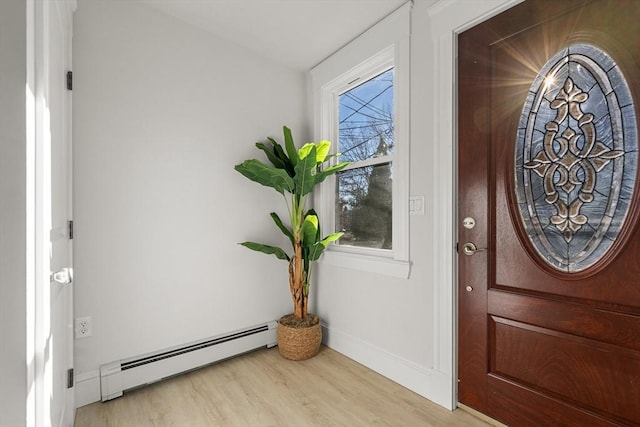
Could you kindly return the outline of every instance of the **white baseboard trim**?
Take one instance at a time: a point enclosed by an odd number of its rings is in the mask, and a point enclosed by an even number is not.
[[[323,323],[323,343],[330,348],[346,356],[435,403],[449,410],[456,409],[453,400],[453,381],[449,374],[420,366],[416,364],[341,331],[331,328]]]
[[[424,397],[449,410],[456,409],[452,398],[453,394],[452,387],[453,382],[450,375],[436,370],[425,368],[341,331],[331,328],[323,323],[323,341],[325,345],[354,360]],[[75,378],[75,401],[78,408],[101,400],[100,370],[94,370],[77,374]]]
[[[101,400],[100,383],[100,373],[98,369],[86,372],[75,375],[75,400],[76,408],[90,404]]]

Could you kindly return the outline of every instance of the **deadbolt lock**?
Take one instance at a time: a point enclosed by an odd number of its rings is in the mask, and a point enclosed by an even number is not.
[[[472,217],[465,217],[462,222],[463,226],[467,229],[471,229],[475,227],[476,223],[475,219]]]

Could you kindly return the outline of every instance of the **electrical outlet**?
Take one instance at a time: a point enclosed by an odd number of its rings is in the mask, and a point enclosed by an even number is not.
[[[92,328],[91,317],[81,317],[75,319],[75,339],[90,337],[92,334]]]

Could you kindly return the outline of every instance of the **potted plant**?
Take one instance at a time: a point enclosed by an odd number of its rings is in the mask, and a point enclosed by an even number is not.
[[[308,143],[296,150],[290,128],[283,126],[284,148],[273,138],[268,138],[268,143],[256,143],[256,147],[262,150],[271,164],[254,159],[247,160],[235,166],[236,170],[249,179],[262,185],[273,189],[283,196],[289,215],[289,225],[285,224],[275,212],[271,212],[271,217],[276,225],[291,243],[292,250],[290,254],[282,248],[255,242],[244,242],[240,245],[288,261],[289,283],[293,305],[293,313],[282,317],[279,321],[278,334],[278,344],[280,353],[287,359],[301,360],[314,356],[319,350],[321,339],[321,329],[318,316],[308,313],[308,303],[312,266],[329,244],[341,237],[343,233],[333,233],[321,238],[318,216],[314,209],[307,209],[306,202],[315,186],[347,166],[348,162],[343,162],[329,167],[328,161],[336,155],[329,154],[331,142],[325,140],[315,143]]]

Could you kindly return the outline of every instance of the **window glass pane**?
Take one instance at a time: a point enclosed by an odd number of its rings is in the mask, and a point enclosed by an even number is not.
[[[336,205],[336,229],[345,233],[338,243],[340,245],[385,249],[392,249],[392,164],[389,162],[378,165],[352,169],[338,173],[336,182],[338,198]]]
[[[393,153],[394,140],[393,105],[394,92],[393,83],[393,69],[390,69],[346,92],[339,96],[339,136],[338,145],[342,161],[356,162],[383,155],[389,155]]]

